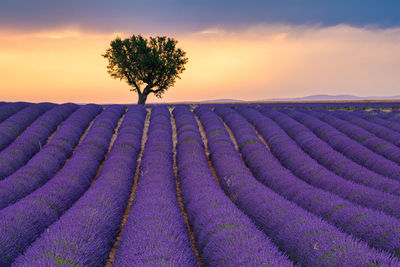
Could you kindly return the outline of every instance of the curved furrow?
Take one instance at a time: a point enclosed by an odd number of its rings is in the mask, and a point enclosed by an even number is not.
[[[372,188],[391,193],[396,195],[400,195],[400,182],[375,173],[349,159],[339,152],[338,152],[325,142],[316,136],[305,126],[288,116],[296,112],[291,110],[282,110],[283,113],[271,110],[271,118],[296,142],[301,149],[307,153],[321,165],[340,176],[348,180],[371,187]]]
[[[13,263],[17,266],[51,266],[59,264],[74,266],[103,266],[107,259],[112,245],[117,234],[133,181],[137,158],[140,150],[144,121],[146,114],[145,108],[139,106],[131,106],[118,129],[118,134],[114,142],[97,179],[93,184],[71,208],[53,224],[31,245],[27,251]]]
[[[273,116],[269,109],[264,109],[264,116],[255,110],[251,113],[243,114],[255,127],[259,131],[270,148],[275,157],[278,158],[282,165],[294,173],[298,177],[310,184],[317,187],[333,193],[343,198],[351,201],[365,207],[383,211],[388,214],[400,218],[400,197],[364,186],[344,179],[335,174],[319,164],[306,153],[299,148],[295,142],[271,119],[265,115]]]
[[[307,111],[307,113],[316,117],[326,122],[351,138],[357,141],[374,152],[400,165],[400,148],[389,142],[377,137],[373,134],[366,130],[360,127],[346,121],[338,118],[328,113],[321,111]]]
[[[396,112],[396,114],[393,110],[391,113],[392,113],[391,116],[390,115],[387,119],[394,122],[399,123],[400,123],[400,112]]]
[[[333,148],[355,162],[375,172],[390,178],[400,181],[400,166],[384,157],[373,152],[369,149],[358,142],[352,139],[329,124],[315,117],[300,111],[304,110],[297,110],[290,113],[290,116],[309,128],[312,132],[327,143]]]
[[[378,251],[361,242],[357,241],[352,237],[341,232],[336,228],[318,217],[304,210],[258,182],[248,170],[234,146],[220,118],[208,108],[201,107],[194,110],[198,114],[207,134],[213,164],[220,179],[222,188],[240,208],[250,216],[264,232],[268,234],[279,247],[286,252],[294,262],[306,266],[366,266],[376,264],[381,265],[398,264],[397,258],[391,258],[390,254]]]
[[[11,143],[30,125],[40,116],[47,111],[56,106],[55,104],[45,103],[40,103],[38,104],[33,104],[29,105],[23,109],[8,118],[0,124],[0,151],[3,150]]]
[[[283,256],[271,242],[252,222],[245,214],[241,212],[223,192],[209,169],[203,143],[193,114],[185,105],[176,106],[173,112],[175,118],[178,137],[177,152],[178,177],[180,181],[183,200],[190,224],[192,225],[198,250],[200,254],[202,263],[207,266],[292,266],[292,263]]]
[[[178,204],[173,167],[172,140],[172,130],[169,110],[164,106],[152,108],[148,134],[139,171],[138,184],[130,213],[121,236],[121,240],[117,250],[113,266],[126,266],[130,265],[137,266],[162,265],[175,266],[197,266],[196,259],[191,247],[186,226]]]
[[[123,212],[121,221],[120,222],[119,230],[108,256],[107,262],[105,264],[106,267],[110,267],[114,264],[116,252],[119,246],[121,238],[122,233],[129,215],[135,195],[138,182],[139,171],[144,149],[145,143],[147,139],[151,110],[147,108],[146,111],[142,133],[142,137],[140,141],[140,146],[139,150],[135,164],[135,169],[132,177],[133,181],[127,201],[125,209]]]
[[[374,114],[371,114],[371,112],[361,111],[355,111],[352,113],[368,121],[379,125],[384,126],[389,129],[397,132],[400,133],[400,123],[395,121],[387,120],[384,119],[379,116],[381,112],[379,112],[379,111]]]
[[[189,236],[190,243],[195,256],[197,261],[197,266],[202,266],[202,264],[199,252],[197,248],[194,235],[192,226],[190,225],[187,213],[184,206],[182,197],[181,186],[178,177],[178,172],[177,161],[176,157],[177,153],[176,146],[178,141],[177,136],[176,125],[175,121],[174,116],[171,115],[172,110],[173,112],[173,108],[174,107],[170,106],[168,108],[170,112],[170,114],[172,129],[172,134],[173,156],[173,166],[175,181],[177,195],[178,203],[186,225]]]
[[[343,231],[367,242],[370,246],[390,252],[400,256],[400,237],[398,232],[400,228],[400,221],[381,212],[365,208],[343,199],[333,194],[310,185],[298,178],[280,164],[279,162],[265,146],[255,130],[250,125],[239,113],[228,108],[217,107],[215,111],[227,124],[231,129],[234,135],[246,164],[257,179],[264,184],[287,199],[295,203],[301,207],[323,218]],[[245,113],[246,109],[238,109]]]
[[[59,169],[64,165],[66,161],[72,154],[85,130],[93,119],[102,109],[99,105],[86,105],[80,108],[72,114],[62,123],[57,131],[47,144],[22,167],[12,174],[0,182],[0,210],[14,203],[38,188],[54,176]]]
[[[57,105],[42,115],[37,119],[20,135],[6,148],[0,152],[0,181],[13,173],[21,167],[34,155],[41,150],[43,145],[47,143],[48,139],[57,128],[59,124],[63,121],[74,111],[79,107],[74,104],[63,104],[61,105]]]
[[[369,121],[359,117],[353,114],[358,114],[356,113],[337,110],[338,111],[333,111],[329,113],[339,118],[347,121],[364,129],[378,137],[391,143],[399,147],[400,145],[400,133],[399,133],[388,128]]]
[[[0,265],[9,266],[19,254],[23,253],[26,249],[46,228],[57,220],[86,191],[95,175],[101,163],[108,148],[109,143],[115,127],[124,110],[122,106],[114,105],[116,106],[110,106],[98,116],[87,135],[73,155],[60,172],[44,185],[29,195],[10,206],[0,211]]]
[[[14,114],[25,108],[29,105],[31,105],[30,103],[22,102],[17,102],[13,103],[5,103],[1,106],[0,107],[0,123],[7,119]]]

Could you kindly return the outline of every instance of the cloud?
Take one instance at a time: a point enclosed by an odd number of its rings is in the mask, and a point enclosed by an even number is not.
[[[232,0],[226,1],[204,0],[188,0],[184,1],[174,0],[118,0],[114,1],[102,0],[73,0],[65,1],[43,0],[39,1],[23,0],[2,0],[0,12],[0,24],[3,29],[10,29],[24,31],[36,31],[64,27],[73,27],[91,31],[104,32],[126,31],[140,33],[151,32],[155,33],[166,32],[189,32],[198,31],[219,26],[233,31],[239,28],[246,28],[256,24],[317,25],[326,27],[344,24],[356,27],[392,28],[400,26],[400,1],[396,0],[377,1],[373,0],[353,0],[341,1],[331,0],[327,1],[313,0],[294,1],[290,0],[252,0],[246,1]]]
[[[316,26],[294,26],[278,24],[259,24],[234,30],[220,26],[203,28],[203,30],[179,33],[173,36],[179,41],[178,46],[183,48],[187,53],[189,60],[185,70],[173,88],[169,89],[162,100],[150,96],[148,101],[182,101],[227,98],[251,100],[279,97],[296,97],[315,94],[352,94],[362,96],[386,96],[398,94],[400,81],[398,73],[400,66],[400,28],[381,29],[363,28],[340,25],[328,27]],[[22,100],[31,101],[119,103],[136,102],[137,96],[129,91],[128,85],[118,80],[111,79],[106,71],[106,61],[101,55],[116,35],[127,37],[129,32],[102,33],[71,28],[61,28],[28,33],[10,32],[0,33],[0,92],[4,100],[13,101]]]

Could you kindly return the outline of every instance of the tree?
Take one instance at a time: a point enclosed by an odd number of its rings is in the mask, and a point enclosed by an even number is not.
[[[174,84],[176,78],[180,78],[179,74],[185,70],[184,66],[188,60],[185,56],[186,53],[181,49],[176,47],[177,41],[171,38],[157,36],[157,37],[144,38],[140,35],[130,37],[123,40],[119,37],[111,41],[110,46],[102,56],[108,60],[108,73],[115,79],[125,80],[131,88],[130,90],[138,93],[138,104],[144,105],[149,94],[154,93],[156,97],[161,98],[167,89]]]

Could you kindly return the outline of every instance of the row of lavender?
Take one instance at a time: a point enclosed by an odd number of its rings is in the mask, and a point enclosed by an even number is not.
[[[374,209],[381,209],[390,215],[398,217],[400,214],[400,197],[380,191],[370,187],[347,180],[321,165],[299,147],[294,140],[289,137],[284,130],[271,119],[264,116],[255,116],[247,116],[263,136],[272,151],[282,164],[300,178],[312,185],[331,192],[362,206]],[[273,118],[275,116],[271,110],[264,110],[264,112]]]
[[[30,158],[42,148],[42,145],[46,144],[48,138],[57,128],[60,123],[74,111],[77,109],[77,105],[73,104],[67,104],[57,105],[46,103],[41,104],[35,104],[28,107],[14,115],[2,123],[1,126],[6,128],[8,133],[15,133],[7,137],[11,137],[2,143],[7,145],[0,153],[0,180],[11,174],[26,163]],[[28,124],[29,128],[25,129]]]
[[[398,142],[400,124],[395,122],[384,123],[388,121],[368,115],[363,112],[349,112],[337,111],[331,112],[323,110],[314,111],[302,110],[293,112],[285,110],[291,116],[308,127],[317,135],[335,149],[359,164],[364,166],[375,172],[400,181],[400,145]]]
[[[216,114],[204,108],[198,108],[196,112],[205,126],[210,147],[212,161],[218,175],[222,178],[221,185],[227,194],[233,196],[232,200],[256,222],[289,257],[297,263],[306,265],[327,266],[345,265],[350,266],[366,266],[376,263],[380,265],[399,263],[388,254],[372,249],[365,243],[357,241],[351,236],[344,234],[341,226],[347,226],[347,232],[358,228],[364,224],[348,225],[352,220],[367,212],[368,221],[389,229],[393,235],[400,225],[395,219],[387,216],[378,221],[384,214],[360,208],[351,203],[321,190],[315,190],[310,186],[301,182],[282,167],[274,157],[268,154],[264,145],[258,140],[246,121],[237,114],[231,115],[230,110],[216,109],[219,114],[224,118],[237,133],[238,143],[247,163],[251,162],[251,170],[264,185],[258,182],[249,171],[236,151],[224,126]],[[332,216],[337,217],[331,220],[341,225],[336,228],[275,193],[275,191],[299,205],[319,215]],[[371,243],[378,241],[378,247],[386,241],[383,237],[379,240],[373,239],[379,236],[379,231],[370,234]],[[386,243],[388,250],[398,248],[399,243],[398,236],[394,241]],[[374,230],[374,228],[368,229],[363,228],[359,235],[369,234],[368,230]],[[332,204],[324,203],[325,199],[336,201]],[[339,207],[337,214],[334,214],[337,206]],[[355,211],[355,215],[345,214]],[[274,191],[267,188],[271,187]]]
[[[7,207],[37,189],[52,177],[63,166],[65,162],[71,155],[85,130],[96,115],[102,110],[100,106],[94,105],[85,105],[70,115],[59,127],[57,131],[42,149],[37,153],[23,166],[0,182],[0,209]]]
[[[177,132],[177,154],[178,176],[181,185],[183,202],[188,216],[189,221],[192,226],[197,247],[203,264],[207,266],[291,266],[292,264],[285,256],[281,254],[271,240],[266,236],[253,224],[252,220],[236,207],[226,194],[224,194],[209,167],[204,148],[204,144],[196,121],[192,112],[186,106],[178,106],[173,111],[175,119]]]
[[[121,125],[117,139],[96,181],[87,192],[83,194],[98,165],[89,161],[100,157],[101,153],[86,154],[84,161],[81,152],[88,152],[99,147],[105,148],[107,141],[102,137],[113,128],[110,116],[115,124],[120,112],[119,107],[109,107],[94,123],[86,137],[71,158],[60,172],[43,186],[25,198],[1,211],[1,247],[2,265],[10,265],[18,255],[25,251],[13,264],[17,266],[47,265],[98,266],[104,264],[119,227],[123,209],[130,191],[137,155],[140,149],[140,139],[143,127],[144,110],[132,108]],[[139,184],[130,215],[121,239],[121,244],[117,251],[115,265],[122,266],[133,263],[145,266],[149,264],[177,264],[187,266],[197,265],[180,211],[175,190],[172,159],[172,135],[169,111],[165,108],[153,109],[149,133],[140,169]],[[204,236],[213,246],[201,254],[205,261],[223,264],[228,261],[233,263],[253,261],[262,263],[272,255],[278,256],[267,263],[281,262],[292,265],[273,248],[272,250],[256,241],[266,239],[244,215],[237,219],[234,212],[230,221],[223,220],[221,229],[218,223],[209,229],[197,229],[196,233],[208,231],[222,232],[214,238]],[[215,246],[227,249],[235,254],[242,250],[241,241],[234,248],[230,248],[231,236],[224,242],[218,241],[226,229],[236,226],[233,222],[248,225],[243,229],[233,229],[234,237],[244,239],[245,244],[256,246],[260,251],[254,255],[250,248],[231,259],[231,253],[217,253]],[[207,210],[196,208],[197,220],[205,220],[200,214]],[[230,204],[232,210],[239,212],[226,196],[223,203]],[[257,233],[257,240],[245,241],[249,238],[254,238],[253,232]],[[90,150],[82,149],[87,146],[94,145]],[[81,169],[83,162],[87,165],[85,170]],[[183,188],[184,195],[188,193],[188,189]],[[210,172],[204,157],[205,167]],[[213,189],[218,193],[218,184]],[[67,178],[76,181],[68,183]],[[227,212],[222,208],[222,215]],[[268,252],[265,257],[258,257]]]
[[[380,118],[376,115],[372,116],[366,112],[345,112],[339,111],[329,112],[322,110],[312,111],[307,111],[301,110],[301,113],[293,112],[290,115],[300,122],[304,124],[333,147],[358,163],[376,172],[400,181],[400,170],[399,165],[400,145],[398,140],[400,137],[400,123],[388,120],[394,116],[388,115],[387,120]],[[348,153],[348,150],[354,150],[362,152],[356,154]],[[330,133],[322,134],[317,128]],[[347,149],[349,145],[353,149]],[[341,147],[339,143],[342,143]],[[290,113],[286,110],[285,112]]]
[[[196,260],[190,244],[188,233],[178,202],[177,197],[173,167],[173,151],[171,119],[169,110],[164,106],[152,109],[147,137],[139,168],[138,183],[130,213],[122,232],[121,241],[116,253],[114,266],[196,266]]]
[[[123,118],[118,130],[118,134],[113,144],[105,162],[92,186],[86,191],[72,207],[44,232],[27,250],[24,254],[15,261],[16,266],[51,266],[55,265],[72,266],[102,266],[108,258],[109,252],[119,230],[121,221],[133,182],[133,178],[136,167],[136,161],[140,151],[143,128],[146,111],[141,107],[131,107]],[[121,107],[116,106],[106,114],[102,113],[98,119],[107,124],[95,123],[93,126],[108,136],[104,141],[104,149],[108,144],[110,135],[122,113]],[[91,178],[96,173],[92,171]],[[110,120],[104,121],[108,116]],[[98,164],[93,169],[94,171]]]
[[[30,194],[30,190],[25,190],[27,196],[0,211],[0,265],[8,266],[12,263],[16,266],[50,266],[57,265],[80,266],[103,266],[107,259],[112,245],[120,228],[121,219],[130,193],[138,155],[141,147],[145,109],[141,107],[131,107],[123,120],[114,143],[103,167],[99,166],[103,157],[118,119],[123,113],[123,106],[111,106],[101,113],[90,128],[87,134],[69,160],[57,174],[41,187],[41,182],[35,183],[37,190]],[[197,262],[190,244],[187,230],[177,200],[173,168],[172,137],[170,114],[167,108],[153,109],[150,127],[139,175],[139,183],[132,209],[117,251],[115,266],[124,266],[131,264],[146,266],[150,264],[196,266]],[[64,141],[69,140],[67,128],[68,122],[74,123],[77,116],[94,116],[97,110],[83,110],[97,107],[85,106],[72,115],[60,128],[43,150],[35,156],[47,155],[48,148],[56,143],[64,132]],[[31,161],[19,170],[38,168]],[[90,189],[86,191],[94,177],[96,179]],[[25,185],[18,184],[24,192]]]
[[[282,166],[273,155],[280,152],[270,145],[271,153],[266,147],[246,120],[234,111],[229,109],[217,108],[217,111],[232,129],[239,144],[241,152],[247,165],[258,179],[272,189],[303,208],[322,217],[329,222],[346,232],[362,239],[374,247],[386,250],[393,253],[398,253],[400,246],[400,240],[397,233],[400,228],[400,222],[396,219],[381,212],[365,208],[329,192],[313,186],[303,181],[287,169]],[[240,109],[240,111],[246,118],[261,121],[263,120],[263,116],[255,110]],[[265,136],[265,131],[260,127],[261,123],[257,127],[261,134]],[[296,150],[293,158],[303,157]],[[312,168],[312,166],[305,165],[305,167]]]
[[[123,106],[109,106],[106,110],[102,112],[94,122],[85,137],[65,164],[53,177],[42,186],[13,204],[5,208],[0,211],[0,265],[9,266],[16,258],[16,257],[25,251],[33,241],[37,239],[46,229],[49,226],[60,218],[74,203],[86,191],[96,174],[108,148],[110,140],[119,119],[124,111]],[[99,112],[99,106],[86,115],[92,116]]]
[[[339,151],[359,164],[365,166],[373,171],[400,181],[399,157],[400,153],[399,143],[400,133],[400,124],[392,119],[397,116],[390,112],[381,117],[374,113],[362,111],[351,112],[318,110],[315,111],[303,110],[292,111],[288,110],[281,110],[306,126],[322,139],[328,143],[335,149]]]
[[[398,181],[365,165],[358,164],[349,156],[340,153],[316,136],[301,119],[328,125],[316,117],[332,115],[323,112],[273,111],[269,109],[261,109],[265,114],[243,107],[237,109],[241,114],[222,106],[214,109],[233,131],[242,156],[248,166],[244,164],[222,122],[214,112],[204,107],[195,110],[205,128],[212,161],[219,181],[215,179],[208,165],[204,144],[193,113],[185,106],[178,106],[174,111],[177,133],[177,161],[183,201],[202,262],[206,265],[271,265],[290,266],[293,262],[306,265],[380,265],[399,264],[389,253],[399,254],[399,230],[398,211]],[[120,227],[121,219],[131,188],[142,136],[145,109],[131,106],[119,128],[118,135],[104,165],[90,189],[86,191],[99,168],[118,120],[124,112],[122,106],[111,106],[99,116],[80,145],[60,172],[61,167],[77,145],[80,136],[90,121],[101,109],[97,106],[85,106],[64,116],[60,121],[68,117],[48,143],[23,167],[5,179],[3,194],[7,198],[7,189],[16,188],[21,194],[6,201],[0,213],[0,247],[1,265],[10,265],[19,254],[15,266],[50,265],[103,266]],[[132,263],[138,266],[159,265],[197,265],[189,242],[188,233],[178,206],[173,170],[171,115],[165,106],[152,109],[150,126],[139,174],[139,181],[130,215],[124,229],[114,265],[123,266]],[[253,123],[269,145],[270,153],[254,130],[241,115]],[[355,145],[366,147],[332,127],[339,137]],[[375,154],[380,160],[398,165],[389,159]],[[367,114],[360,112],[354,116],[368,118]],[[278,248],[286,253],[291,261],[279,252]],[[36,178],[31,181],[27,179],[31,174]],[[84,115],[88,117],[81,121],[77,119]],[[388,252],[371,249],[368,245]],[[318,181],[327,174],[327,180]],[[335,112],[334,119],[342,115]],[[343,232],[359,238],[361,242]],[[41,158],[49,162],[41,164]],[[312,177],[306,177],[307,170]]]
[[[276,191],[295,202],[304,208],[322,216],[342,229],[367,241],[372,246],[385,249],[395,254],[400,255],[398,230],[400,229],[398,219],[379,213],[382,210],[398,218],[397,209],[399,201],[396,197],[350,183],[346,184],[354,189],[354,197],[350,188],[340,187],[345,178],[354,182],[367,185],[372,189],[377,189],[398,195],[398,181],[377,174],[350,160],[352,153],[348,153],[349,159],[339,153],[318,138],[308,129],[282,113],[269,109],[262,109],[270,120],[253,109],[246,109],[235,106],[257,129],[264,137],[275,156],[298,177],[284,181],[273,177],[274,170],[283,169],[279,164],[270,166],[271,161],[277,163],[276,159],[272,160],[266,160],[265,147],[253,132],[252,138],[243,125],[238,126],[241,116],[229,120],[230,124],[236,125],[238,141],[245,147],[258,146],[262,151],[252,150],[253,156],[246,159],[246,149],[240,148],[248,166],[257,174],[261,172],[259,177]],[[303,122],[308,122],[307,126],[319,133],[321,138],[326,137],[326,141],[334,139],[344,140],[352,146],[349,152],[363,146],[321,121],[303,113],[291,110],[280,110]],[[304,191],[300,191],[299,178],[308,179],[315,176],[315,180],[306,180],[307,182],[343,197],[335,202],[329,194],[322,197],[316,188],[312,189],[306,184],[302,184]],[[398,171],[399,166],[392,161],[388,161],[368,149],[363,150],[367,153],[360,154],[364,159],[369,158],[383,162],[387,161]],[[331,112],[331,114],[346,120],[351,120],[355,123],[355,116],[350,114],[346,115],[342,112]],[[351,125],[353,131],[365,132],[371,125],[364,121],[361,125],[364,129]],[[353,113],[372,121],[379,121],[381,125],[385,124],[379,120],[372,120],[373,117],[365,112],[355,112]],[[376,212],[358,207],[350,202],[343,202],[346,198],[352,201],[377,210]],[[230,110],[220,111],[226,107],[220,106],[215,109],[221,115],[235,111]],[[317,112],[307,112],[318,117],[329,112],[323,111]],[[385,136],[397,134],[387,129]],[[390,129],[395,130],[397,125],[390,122]],[[396,152],[397,147],[393,144],[389,144],[390,148]],[[332,216],[332,212],[338,213],[339,210],[342,214],[338,216]],[[385,169],[392,174],[396,174],[394,169]],[[332,199],[327,203],[318,203],[322,200]],[[335,176],[326,169],[336,172],[339,176]],[[291,177],[290,173],[286,171],[284,177]],[[313,192],[311,196],[306,194],[306,190]],[[325,181],[326,185],[321,184],[321,178]],[[374,137],[383,143],[384,140]],[[248,141],[243,144],[243,138]],[[221,116],[225,119],[230,116]],[[291,187],[297,190],[292,192]],[[279,176],[279,171],[274,173]],[[295,198],[291,199],[291,193]],[[349,204],[354,207],[349,208]],[[375,194],[371,196],[371,192]]]
[[[5,208],[0,216],[4,218],[1,239],[1,265],[10,265],[18,255],[25,251],[13,264],[17,266],[47,265],[100,266],[104,264],[120,227],[121,218],[130,192],[137,158],[139,153],[144,119],[146,112],[142,107],[131,107],[119,129],[117,138],[107,159],[96,181],[85,194],[81,196],[93,175],[99,166],[90,162],[102,153],[87,154],[84,158],[79,157],[81,163],[89,164],[88,169],[80,169],[84,164],[78,164],[78,156],[82,150],[104,147],[108,142],[101,136],[111,132],[122,110],[122,105],[107,108],[94,123],[86,137],[61,171],[42,187],[15,204]],[[115,264],[123,266],[127,264],[144,265],[168,262],[172,264],[197,265],[179,207],[174,184],[171,127],[169,110],[165,108],[153,110],[150,131],[140,171],[140,185],[137,191],[131,214],[122,237]],[[72,115],[40,153],[33,158],[45,155],[64,132],[64,141],[72,141],[66,130],[67,122],[76,122]],[[31,160],[22,170],[30,170],[44,167],[35,165],[39,161]],[[90,106],[84,106],[76,116],[91,116]],[[32,190],[24,184],[15,184],[28,195]],[[48,207],[36,207],[35,199],[41,201]],[[65,178],[76,179],[76,183],[68,183]],[[78,171],[75,177],[68,175],[70,171]],[[32,186],[39,187],[44,181],[37,182]],[[108,117],[114,114],[113,121],[107,121]],[[53,189],[59,189],[61,194],[57,194]],[[157,228],[149,228],[149,222]],[[153,214],[158,207],[159,214]],[[85,145],[95,145],[85,149]],[[51,156],[62,157],[56,153]],[[154,200],[155,194],[160,197]],[[160,181],[161,186],[155,186]],[[88,235],[81,234],[88,231]],[[49,207],[54,210],[49,212]],[[78,202],[73,203],[79,197]]]
[[[379,111],[383,109],[386,110],[391,110],[397,113],[400,109],[400,101],[374,102],[351,101],[341,102],[334,101],[320,102],[310,102],[306,101],[302,102],[298,101],[292,101],[288,102],[280,101],[272,101],[270,102],[266,101],[245,102],[225,103],[199,103],[193,102],[192,105],[197,106],[199,105],[208,107],[213,108],[217,106],[241,107],[254,108],[264,107],[271,108],[290,108],[323,109],[334,109],[357,110],[372,110]],[[164,104],[146,104],[146,106],[151,108]],[[185,104],[174,104],[174,106],[181,105],[187,105]]]
[[[342,120],[337,119],[327,114],[320,115],[320,120],[318,117],[312,115],[303,110],[297,110],[295,111],[284,111],[287,113],[294,119],[301,123],[311,130],[316,136],[327,143],[334,149],[353,161],[381,175],[389,177],[393,179],[400,180],[400,166],[394,162],[390,160],[371,152],[369,148],[356,140],[351,138],[345,134],[346,132],[350,133],[354,131],[363,131],[363,130]],[[343,132],[335,128],[333,125],[338,125],[337,123],[341,123]],[[331,120],[332,125],[326,122]],[[343,127],[347,127],[348,131]]]
[[[21,102],[17,102],[13,103],[4,103],[4,104],[0,106],[0,122],[2,122],[7,119],[12,115],[21,110],[29,105],[29,103]]]
[[[0,119],[1,123],[0,128],[0,151],[7,147],[17,136],[39,116],[54,105],[48,103],[34,104],[16,103],[0,107],[1,116]]]

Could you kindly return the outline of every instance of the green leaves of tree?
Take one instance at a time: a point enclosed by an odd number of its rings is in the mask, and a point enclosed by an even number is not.
[[[138,92],[139,96],[142,94],[146,95],[153,92],[157,97],[161,98],[163,94],[168,88],[174,84],[176,78],[180,78],[179,74],[186,70],[184,66],[188,60],[185,56],[186,53],[181,49],[176,47],[177,41],[171,38],[163,37],[156,37],[144,38],[140,35],[134,35],[123,40],[118,37],[111,42],[110,46],[102,56],[108,59],[108,73],[115,79],[125,80],[131,87],[131,91]]]

